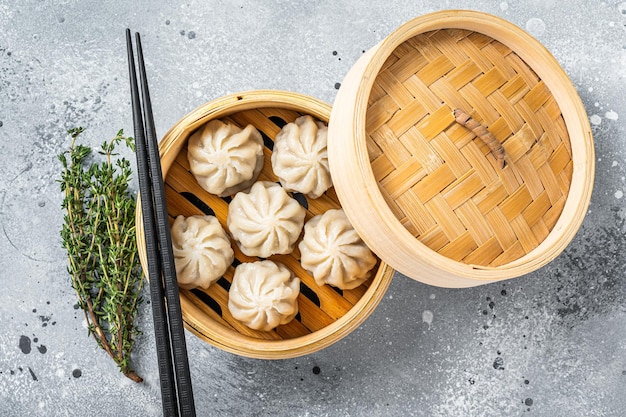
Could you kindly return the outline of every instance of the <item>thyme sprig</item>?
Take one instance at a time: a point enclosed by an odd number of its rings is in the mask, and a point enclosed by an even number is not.
[[[78,304],[84,312],[88,327],[88,332],[116,363],[124,375],[139,383],[143,379],[132,370],[130,362],[131,353],[136,339],[140,332],[135,323],[139,305],[142,301],[140,294],[143,281],[137,255],[137,246],[135,238],[135,199],[128,187],[132,172],[129,161],[114,152],[116,147],[122,143],[134,151],[133,137],[125,137],[121,129],[111,141],[104,141],[99,151],[105,161],[88,163],[88,158],[92,153],[91,147],[76,143],[84,128],[75,128],[68,131],[71,141],[69,150],[58,155],[63,167],[60,184],[64,196],[62,207],[65,211],[64,222],[61,232],[63,246],[68,252],[68,268],[72,285],[78,297]]]

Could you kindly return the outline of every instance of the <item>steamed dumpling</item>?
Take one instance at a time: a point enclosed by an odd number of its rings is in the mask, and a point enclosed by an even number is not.
[[[234,124],[217,120],[211,120],[193,134],[188,140],[188,158],[190,169],[200,186],[210,193],[220,196],[229,196],[247,188],[256,180],[262,168],[264,160],[263,145],[263,140],[260,134],[254,126],[249,125],[243,130]]]
[[[343,210],[332,209],[314,217],[306,223],[304,236],[299,245],[302,267],[311,273],[318,285],[328,284],[343,289],[353,289],[360,285],[369,278],[371,269],[375,266],[377,261],[370,250],[361,239],[348,220]]]
[[[181,288],[190,289],[198,287],[206,289],[215,281],[222,277],[234,260],[234,253],[227,235],[217,219],[213,216],[193,216],[185,218],[179,215],[171,227],[171,233],[173,250],[178,283]]]
[[[294,191],[302,193],[313,199],[322,195],[332,184],[328,163],[327,144],[327,126],[308,115],[297,118],[294,123],[289,123],[284,126],[275,138],[273,152],[271,158],[273,171],[287,191]]]
[[[300,290],[300,279],[293,276],[292,272],[282,264],[266,260],[252,263],[242,263],[236,267],[229,293],[228,307],[233,317],[251,328],[256,330],[269,331],[282,324],[286,324],[294,318],[298,312],[297,298]]]
[[[287,254],[292,252],[304,225],[305,210],[295,199],[291,198],[279,184],[265,181],[260,181],[255,183],[247,193],[241,192],[235,195],[229,206],[227,224],[231,234],[244,254],[266,258],[274,254]]]

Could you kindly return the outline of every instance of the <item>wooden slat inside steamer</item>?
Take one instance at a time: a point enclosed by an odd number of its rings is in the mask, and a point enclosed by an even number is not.
[[[242,262],[253,262],[259,259],[244,255],[232,240],[232,246],[235,252],[235,261],[222,278],[207,289],[181,290],[181,294],[206,315],[206,319],[216,322],[243,335],[264,340],[279,340],[292,339],[312,333],[333,323],[345,315],[364,295],[371,282],[371,278],[358,288],[343,291],[327,285],[318,286],[311,275],[300,266],[300,255],[297,246],[292,254],[271,256],[269,259],[283,263],[301,280],[301,291],[298,298],[299,314],[290,323],[281,326],[270,332],[263,332],[250,329],[232,317],[228,309],[228,291],[236,265]],[[223,198],[210,194],[200,187],[190,172],[187,157],[187,149],[185,144],[170,168],[165,181],[168,210],[171,222],[178,215],[186,216],[208,214],[215,215],[227,232],[228,230],[226,222],[230,198]],[[243,127],[252,123],[261,133],[265,142],[265,162],[258,180],[263,180],[276,182],[277,178],[271,168],[271,150],[274,138],[284,124],[293,121],[302,114],[287,109],[263,108],[237,112],[224,119]],[[305,221],[330,209],[341,208],[333,188],[332,188],[318,199],[313,200],[301,195],[293,196],[307,209]]]
[[[394,214],[409,232],[433,250],[451,259],[473,265],[499,266],[518,259],[533,250],[546,238],[558,219],[569,191],[573,168],[570,141],[560,109],[546,85],[522,59],[502,43],[480,33],[456,29],[443,29],[418,35],[401,44],[387,59],[377,76],[370,94],[366,119],[367,147],[373,172],[384,198]],[[461,108],[486,127],[503,146],[507,154],[507,165],[501,171],[487,146],[470,131],[455,122],[451,111]]]

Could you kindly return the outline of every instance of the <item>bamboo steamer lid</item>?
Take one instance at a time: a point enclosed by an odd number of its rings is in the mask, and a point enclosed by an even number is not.
[[[594,172],[593,140],[587,116],[577,92],[555,59],[540,43],[517,26],[491,15],[470,11],[443,11],[419,17],[406,23],[362,56],[347,74],[334,102],[329,128],[329,162],[336,192],[348,217],[367,244],[391,267],[415,280],[442,287],[468,287],[519,276],[540,268],[562,252],[580,227],[590,201]],[[469,130],[454,121],[453,108],[461,108],[488,129],[505,148],[507,165],[501,170],[488,147]]]

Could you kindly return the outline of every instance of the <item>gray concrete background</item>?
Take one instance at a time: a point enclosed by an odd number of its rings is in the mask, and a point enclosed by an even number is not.
[[[427,286],[397,275],[381,304],[365,324],[342,341],[321,352],[293,360],[273,361],[250,360],[225,353],[187,334],[197,409],[200,416],[520,416],[626,416],[626,277],[624,255],[626,248],[624,195],[626,168],[625,140],[626,2],[591,0],[546,0],[370,1],[187,1],[179,4],[163,1],[0,0],[0,332],[0,416],[121,416],[160,415],[160,403],[150,311],[144,305],[139,321],[144,332],[135,349],[134,364],[146,381],[138,386],[124,378],[89,338],[67,276],[65,255],[59,244],[61,195],[55,182],[61,169],[55,155],[67,149],[66,128],[84,125],[86,142],[94,145],[114,136],[120,127],[132,132],[124,38],[125,27],[142,32],[158,132],[162,135],[176,120],[203,102],[236,91],[267,88],[297,91],[331,102],[344,75],[360,55],[409,18],[440,9],[465,8],[494,13],[528,30],[554,54],[580,93],[593,127],[597,154],[596,186],[587,218],[572,244],[552,264],[522,278],[466,290],[449,290]]]

